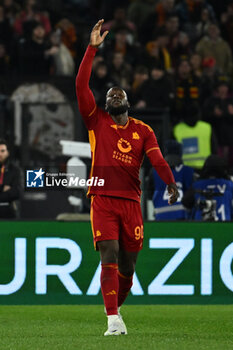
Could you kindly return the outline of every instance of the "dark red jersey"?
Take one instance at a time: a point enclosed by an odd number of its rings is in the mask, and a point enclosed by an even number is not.
[[[141,192],[140,187],[139,172],[145,152],[150,160],[152,165],[157,171],[159,175],[166,184],[174,183],[174,177],[167,163],[164,159],[159,148],[155,135],[151,127],[139,120],[130,117],[124,126],[115,123],[109,114],[96,106],[94,97],[89,87],[89,82],[92,66],[93,59],[97,50],[89,45],[80,66],[76,81],[76,90],[80,112],[88,129],[92,155],[92,167],[90,177],[96,179],[95,184],[99,184],[98,179],[104,179],[104,186],[99,186],[95,185],[89,187],[88,195],[92,195],[97,194],[125,198],[140,201],[140,196]]]

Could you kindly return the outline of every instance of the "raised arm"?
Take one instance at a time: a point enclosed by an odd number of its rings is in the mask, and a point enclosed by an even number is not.
[[[96,105],[94,97],[91,91],[89,86],[89,82],[91,74],[93,60],[99,45],[103,42],[108,32],[104,32],[102,36],[100,35],[102,25],[104,21],[103,19],[97,22],[97,24],[93,28],[90,37],[90,42],[79,68],[79,70],[76,79],[76,91],[80,112],[84,118],[92,115],[96,109]]]

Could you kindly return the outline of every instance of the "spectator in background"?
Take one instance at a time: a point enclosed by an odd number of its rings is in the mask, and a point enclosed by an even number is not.
[[[227,11],[221,14],[221,26],[223,38],[227,41],[230,46],[232,51],[233,51],[233,2],[232,0],[228,3],[227,7]]]
[[[218,81],[219,75],[219,71],[216,65],[216,60],[212,57],[208,57],[210,58],[205,58],[202,62],[203,71],[202,80],[202,105],[202,107],[205,102],[213,93]]]
[[[176,43],[178,39],[179,35],[179,20],[178,16],[174,15],[170,15],[172,16],[169,16],[165,23],[165,27],[164,25],[167,34],[169,38],[168,47],[170,52],[172,52],[174,46],[175,47],[176,47]]]
[[[192,75],[195,77],[200,78],[202,77],[202,60],[201,56],[195,53],[191,55],[190,60],[191,67],[192,71]]]
[[[4,76],[8,74],[10,70],[10,59],[6,51],[5,44],[0,42],[0,76]]]
[[[95,69],[94,67],[90,82],[90,87],[92,90],[94,94],[96,102],[99,106],[104,107],[105,105],[105,97],[106,93],[109,89],[115,85],[115,82],[109,76],[108,68],[107,64],[103,61],[96,64]]]
[[[219,146],[224,147],[224,146],[231,147],[231,150],[227,150],[227,153],[231,153],[233,146],[233,99],[229,93],[229,83],[226,77],[219,77],[223,79],[219,81],[216,92],[206,101],[204,108],[204,116],[206,121],[210,122],[214,129],[218,139]]]
[[[54,48],[51,55],[52,59],[52,64],[54,69],[53,74],[59,76],[73,76],[74,74],[75,66],[74,61],[70,52],[64,44],[62,43],[61,38],[61,33],[59,29],[56,30],[50,33],[50,40],[51,48]]]
[[[201,172],[199,181],[194,182],[192,188],[185,193],[182,202],[187,209],[191,211],[191,219],[199,221],[231,221],[233,217],[233,184],[228,174],[226,161],[218,156],[212,155],[207,158]]]
[[[177,67],[181,60],[189,60],[189,56],[192,54],[192,50],[189,36],[184,32],[179,32],[179,35],[173,43],[173,47],[171,52],[171,56],[174,68],[178,68]]]
[[[138,105],[139,100],[140,102],[141,88],[142,84],[149,78],[149,72],[146,66],[140,65],[141,66],[137,66],[134,71],[133,80],[131,88],[130,100],[133,106],[140,108],[140,105]]]
[[[48,14],[46,13],[41,12],[38,10],[37,1],[35,0],[25,0],[24,8],[23,9],[18,15],[14,23],[14,29],[15,33],[19,36],[23,36],[21,35],[27,36],[27,32],[31,32],[31,27],[35,21],[39,22],[43,26],[46,35],[50,33],[51,29],[51,26]]]
[[[139,95],[140,99],[136,106],[142,108],[166,108],[171,106],[171,102],[174,96],[174,94],[171,83],[164,70],[158,67],[153,67],[150,73],[150,78],[144,82],[141,86]]]
[[[60,29],[61,31],[61,39],[64,45],[67,47],[71,54],[74,59],[76,58],[77,51],[78,47],[77,48],[78,43],[76,31],[76,29],[74,25],[69,19],[63,18],[56,24],[55,29]],[[80,51],[79,54],[80,56]],[[81,54],[82,56],[82,51]]]
[[[5,14],[5,12],[4,7],[0,5],[0,41],[9,49],[11,45],[11,42],[13,38],[13,33],[12,28],[8,19]]]
[[[121,52],[117,52],[113,54],[113,56],[110,68],[111,75],[111,79],[116,82],[116,84],[120,86],[120,87],[128,92],[130,90],[130,86],[132,79],[132,69],[130,65],[124,61],[124,57],[122,53]]]
[[[177,201],[173,207],[167,205],[168,195],[166,185],[162,182],[157,173],[154,169],[152,169],[149,178],[149,185],[150,197],[152,197],[153,204],[155,209],[155,217],[156,221],[183,220],[187,219],[187,212],[181,202],[183,195],[186,191],[190,189],[193,182],[194,174],[194,170],[190,167],[183,165],[182,158],[182,145],[174,140],[168,140],[165,144],[165,148],[164,155],[165,159],[168,163],[171,168],[174,177],[178,188],[179,193],[179,197]]]
[[[171,57],[169,52],[166,47],[168,43],[168,37],[164,31],[163,30],[158,33],[157,38],[152,41],[147,42],[146,47],[144,53],[141,57],[141,64],[145,65],[146,66],[151,70],[154,66],[158,66],[163,69],[167,71],[171,71]]]
[[[131,2],[128,8],[128,19],[133,22],[139,31],[140,31],[142,25],[145,20],[153,10],[154,7],[157,0],[136,0]]]
[[[170,15],[174,14],[175,12],[174,6],[175,2],[175,0],[160,0],[156,6],[155,9],[156,17],[156,21],[158,26],[164,26],[166,21]]]
[[[175,137],[178,142],[182,143],[183,153],[183,163],[188,166],[192,167],[196,169],[201,169],[207,157],[213,153],[217,153],[217,142],[216,137],[214,133],[210,124],[199,120],[200,116],[200,112],[197,106],[194,104],[186,107],[186,113],[182,122],[179,123],[174,127],[173,132]]]
[[[158,30],[158,28],[164,28],[166,21],[171,15],[174,15],[174,0],[161,0],[156,6],[153,12],[150,13],[146,19],[145,17],[145,19],[140,32],[139,35],[141,43],[143,44],[148,41],[153,40],[155,34]]]
[[[199,21],[196,25],[196,40],[200,40],[204,35],[206,35],[208,28],[208,27],[211,23],[211,16],[209,11],[208,8],[204,8],[203,10],[202,8],[201,16]]]
[[[14,24],[15,19],[17,14],[19,13],[21,9],[20,5],[16,2],[12,0],[3,0],[3,4],[6,18],[8,19],[11,26],[15,25]]]
[[[43,79],[50,74],[50,70],[52,61],[51,59],[53,55],[57,53],[58,49],[54,46],[48,49],[45,41],[45,30],[42,24],[38,22],[34,22],[32,26],[32,31],[30,39],[25,41],[21,41],[19,47],[19,55],[18,59],[19,67],[20,72],[23,77],[32,78],[39,78]]]
[[[104,61],[104,57],[98,53],[100,52],[98,50],[95,57],[94,56],[93,65],[92,65],[94,72],[96,68],[96,67],[98,64],[99,63]]]
[[[180,23],[182,24],[182,29],[192,36],[196,35],[195,34],[195,28],[196,24],[200,21],[203,9],[207,9],[208,10],[209,16],[212,22],[215,21],[215,14],[212,6],[205,0],[183,0],[177,4],[176,8],[176,12],[180,19]]]
[[[19,199],[20,195],[20,171],[9,159],[9,155],[10,155],[9,151],[8,146],[5,140],[1,139],[0,142],[0,219],[9,219],[16,218],[17,214],[17,210],[15,201]]]
[[[105,60],[109,63],[109,57],[115,53],[116,53],[120,52],[123,56],[125,62],[131,65],[135,65],[137,62],[139,56],[138,48],[133,44],[129,42],[128,37],[129,31],[127,27],[118,27],[115,31],[115,35],[114,39],[105,41],[103,49],[99,52],[104,56]]]
[[[176,92],[175,101],[175,113],[178,118],[181,116],[182,118],[183,111],[187,110],[190,103],[195,103],[198,107],[200,99],[200,79],[197,77],[192,75],[191,66],[188,60],[182,60],[179,65],[178,68],[175,87]]]
[[[127,19],[126,9],[123,7],[119,7],[115,9],[113,17],[113,20],[111,20],[103,24],[102,31],[110,31],[114,32],[119,28],[120,28],[124,27],[128,29],[128,31],[134,34],[136,33],[136,28],[135,24]]]
[[[128,6],[129,4],[129,0],[111,0],[111,4],[109,1],[109,0],[101,0],[100,4],[96,5],[100,7],[98,18],[103,18],[107,21],[112,19],[115,9],[121,7],[123,8]],[[83,0],[85,1],[87,0]]]
[[[226,41],[222,39],[220,35],[220,31],[217,25],[212,23],[208,27],[208,32],[207,36],[203,37],[197,44],[196,48],[196,52],[202,57],[202,59],[206,58],[211,57],[215,58],[217,66],[224,74],[230,74],[232,70],[232,55],[231,50],[229,45]]]

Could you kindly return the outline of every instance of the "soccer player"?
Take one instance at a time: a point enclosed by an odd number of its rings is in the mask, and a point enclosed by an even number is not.
[[[105,31],[101,36],[101,28],[104,20],[99,20],[92,30],[90,37],[90,42],[80,66],[76,80],[76,90],[80,112],[88,129],[92,155],[92,167],[90,177],[96,177],[104,179],[104,186],[89,186],[88,195],[91,199],[91,221],[95,247],[100,251],[101,265],[101,288],[108,321],[108,328],[104,335],[114,335],[127,334],[126,327],[119,312],[119,308],[125,300],[132,286],[133,275],[138,253],[142,248],[143,240],[143,223],[140,204],[140,190],[139,171],[145,152],[149,158],[152,164],[168,187],[168,191],[170,195],[169,204],[175,203],[178,197],[178,191],[171,170],[161,154],[154,132],[150,127],[141,121],[128,116],[129,103],[126,92],[119,87],[113,87],[107,93],[105,111],[97,107],[94,97],[89,87],[89,83],[92,67],[92,63],[98,48],[104,40],[109,31]]]

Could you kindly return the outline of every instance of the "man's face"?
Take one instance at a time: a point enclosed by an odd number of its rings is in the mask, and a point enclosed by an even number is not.
[[[209,36],[212,40],[216,40],[218,38],[219,34],[219,30],[217,26],[213,24],[211,24],[208,29],[208,32]]]
[[[119,52],[120,53],[115,53],[113,59],[113,64],[116,68],[120,68],[124,61],[124,59],[123,54]]]
[[[175,16],[171,17],[166,23],[166,27],[169,33],[173,33],[177,32],[177,31],[179,27],[179,18]]]
[[[157,80],[161,79],[164,75],[164,71],[160,69],[154,68],[153,70],[152,68],[151,75],[152,79]]]
[[[128,110],[129,106],[129,105],[126,92],[123,89],[116,87],[109,89],[106,96],[106,103],[105,108],[108,113],[115,116],[125,113]]]
[[[40,40],[44,39],[45,35],[45,28],[44,30],[43,26],[39,25],[33,30],[33,37],[37,39],[41,39]]]
[[[96,70],[96,76],[97,74],[98,78],[103,79],[106,77],[107,73],[107,67],[104,65],[99,65]]]
[[[227,97],[228,95],[229,89],[227,85],[225,84],[223,84],[218,87],[218,92],[221,97]]]
[[[180,63],[178,70],[180,76],[185,78],[185,77],[189,76],[191,69],[190,65],[188,61],[184,61]]]
[[[118,31],[115,35],[116,42],[119,43],[125,44],[127,41],[127,32],[124,30],[120,30],[122,31]]]
[[[8,153],[7,146],[3,144],[1,145],[0,146],[0,164],[3,164],[9,156],[9,151]]]

